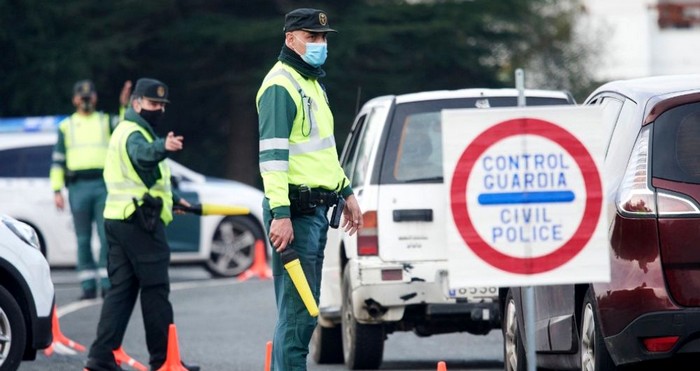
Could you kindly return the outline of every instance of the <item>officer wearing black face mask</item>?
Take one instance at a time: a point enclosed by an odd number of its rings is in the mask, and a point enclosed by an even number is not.
[[[158,80],[147,78],[138,79],[131,98],[131,104],[125,113],[124,120],[118,124],[110,140],[103,174],[108,192],[104,210],[104,225],[109,247],[108,275],[112,286],[105,297],[98,325],[96,338],[91,346],[85,368],[92,371],[104,371],[121,370],[115,361],[112,351],[120,346],[136,301],[140,299],[147,345],[150,355],[151,370],[159,370],[166,360],[169,325],[174,323],[172,306],[168,297],[170,289],[168,271],[170,260],[170,250],[165,233],[165,227],[173,220],[173,203],[191,206],[173,190],[170,183],[170,170],[165,160],[170,153],[183,150],[183,137],[169,132],[165,138],[159,138],[153,130],[163,116],[168,99],[168,87]],[[199,366],[183,365],[186,370],[199,370]]]

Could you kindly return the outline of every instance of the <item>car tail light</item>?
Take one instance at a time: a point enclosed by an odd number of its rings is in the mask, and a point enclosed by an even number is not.
[[[359,256],[367,256],[378,255],[377,216],[376,211],[368,211],[363,214],[363,227],[358,232],[357,252]]]
[[[664,337],[659,337],[645,338],[642,340],[645,347],[647,351],[654,352],[666,352],[672,349],[679,340],[679,336],[666,336]]]
[[[693,202],[677,195],[670,194],[660,190],[657,196],[658,212],[659,216],[673,216],[695,214],[699,214],[700,210]]]
[[[656,203],[653,190],[649,188],[649,175],[648,177],[649,166],[648,155],[650,124],[641,130],[641,132],[634,147],[617,196],[617,206],[620,211],[633,216],[656,216]]]

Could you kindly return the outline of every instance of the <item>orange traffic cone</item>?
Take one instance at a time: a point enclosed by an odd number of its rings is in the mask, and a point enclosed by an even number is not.
[[[446,364],[444,361],[439,361],[437,367],[437,371],[447,371]]]
[[[162,366],[157,371],[188,371],[182,364],[180,356],[178,341],[177,337],[176,328],[174,324],[169,324],[168,345],[166,359]]]
[[[265,362],[264,371],[270,371],[271,363],[272,342],[273,341],[268,341],[266,344],[266,351]]]
[[[56,306],[53,307],[52,328],[53,342],[43,351],[46,356],[51,356],[54,352],[66,354],[77,354],[77,352],[82,352],[86,350],[84,346],[66,337],[61,331]]]
[[[134,359],[130,356],[124,351],[122,345],[118,348],[112,351],[116,362],[120,367],[123,362],[135,369],[141,371],[148,371],[148,368]]]
[[[266,260],[265,245],[262,240],[257,240],[255,243],[255,247],[253,263],[250,268],[238,276],[238,281],[244,281],[254,276],[257,276],[262,279],[268,279],[272,277],[271,269],[269,267]]]

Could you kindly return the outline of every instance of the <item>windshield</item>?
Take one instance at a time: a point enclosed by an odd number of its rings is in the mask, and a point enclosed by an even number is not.
[[[467,108],[508,107],[517,106],[517,97],[480,97],[403,103],[396,106],[391,125],[389,137],[385,151],[384,163],[380,180],[381,184],[402,183],[443,183],[442,135],[441,130],[441,109]],[[526,101],[527,106],[558,105],[571,104],[565,99],[528,97]]]

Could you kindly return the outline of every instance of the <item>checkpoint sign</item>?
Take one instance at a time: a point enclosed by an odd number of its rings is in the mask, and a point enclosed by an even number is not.
[[[608,281],[610,275],[603,179],[600,172],[604,153],[600,107],[551,106],[490,109],[445,110],[442,114],[443,144],[446,184],[449,198],[447,234],[448,238],[450,287],[459,287],[479,285],[512,286]]]

